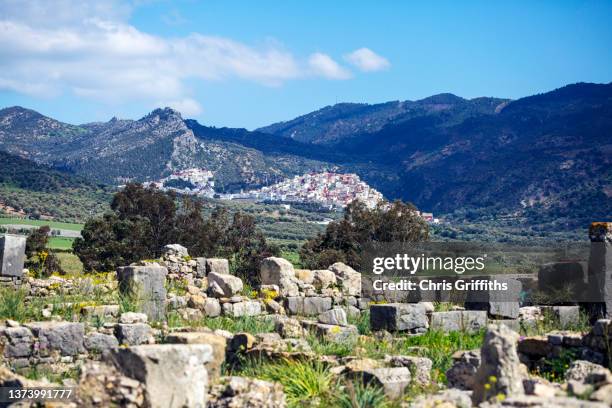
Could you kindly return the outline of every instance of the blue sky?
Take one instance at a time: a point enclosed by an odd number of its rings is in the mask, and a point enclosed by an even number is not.
[[[570,1],[458,1],[440,2],[374,1],[136,1],[93,0],[86,3],[69,0],[32,0],[25,5],[17,0],[0,0],[0,106],[23,105],[72,124],[112,118],[139,118],[159,105],[170,105],[207,125],[253,128],[288,119],[337,102],[379,102],[420,98],[447,91],[464,97],[491,96],[518,98],[580,81],[606,83],[612,81],[612,2]]]

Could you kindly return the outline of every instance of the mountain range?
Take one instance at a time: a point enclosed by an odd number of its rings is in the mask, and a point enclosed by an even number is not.
[[[66,124],[21,107],[0,109],[0,150],[65,172],[74,173],[96,182],[117,185],[129,180],[143,181],[158,179],[175,170],[191,167],[201,167],[214,171],[219,191],[230,191],[270,184],[283,178],[310,171],[333,170],[356,173],[388,198],[412,201],[422,209],[465,217],[512,217],[523,221],[552,224],[557,228],[574,228],[591,219],[609,218],[612,214],[612,84],[577,83],[545,93],[514,100],[495,98],[466,99],[450,94],[442,94],[416,101],[399,101],[373,105],[344,103],[326,107],[292,120],[267,126],[254,131],[206,126],[183,117],[171,108],[158,109],[138,120],[117,120],[79,125]]]

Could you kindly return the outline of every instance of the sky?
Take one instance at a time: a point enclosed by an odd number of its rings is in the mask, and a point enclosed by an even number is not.
[[[515,99],[577,82],[612,82],[612,1],[441,1],[421,2],[380,0],[374,1],[262,0],[258,1],[126,0],[0,0],[0,107],[20,105],[63,121],[76,124],[117,118],[140,118],[157,107],[170,106],[205,125],[254,128],[295,117],[338,102],[376,103],[394,100],[415,100],[446,91],[467,98],[491,96]]]

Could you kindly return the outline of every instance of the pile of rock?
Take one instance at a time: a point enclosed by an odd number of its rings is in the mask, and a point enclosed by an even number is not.
[[[453,357],[454,365],[446,373],[449,387],[471,395],[472,403],[483,407],[512,406],[521,407],[528,406],[539,407],[556,406],[579,407],[604,407],[612,404],[612,372],[600,365],[585,361],[574,361],[565,373],[566,384],[553,384],[540,377],[530,375],[524,359],[526,348],[533,351],[539,347],[547,348],[548,344],[525,339],[519,341],[519,335],[504,324],[489,325],[481,349],[456,353]],[[591,400],[584,401],[575,397]]]
[[[278,303],[268,307],[272,310],[280,310],[277,305],[282,304],[287,315],[310,316],[317,316],[336,307],[343,307],[349,315],[358,315],[360,311],[368,307],[368,302],[361,299],[361,275],[350,267],[342,263],[335,263],[326,270],[295,270],[292,264],[283,258],[269,257],[262,262],[260,273],[261,289],[262,293],[273,294],[266,299],[266,304]]]
[[[8,320],[0,328],[0,351],[2,351],[2,358],[15,368],[31,367],[39,365],[49,365],[56,366],[61,372],[61,365],[68,365],[79,361],[99,359],[103,354],[115,349],[122,345],[126,346],[155,343],[155,336],[160,337],[158,333],[147,324],[147,316],[139,313],[125,313],[120,316],[118,323],[107,323],[96,329],[79,322],[51,321],[32,322],[23,324],[14,321]]]

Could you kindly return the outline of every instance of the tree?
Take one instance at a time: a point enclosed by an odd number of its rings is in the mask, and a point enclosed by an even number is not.
[[[214,210],[210,218],[204,219],[202,215],[202,203],[189,197],[178,198],[174,193],[167,193],[154,188],[145,188],[138,184],[128,184],[125,189],[115,194],[111,206],[113,212],[87,221],[82,231],[82,237],[75,240],[73,248],[83,263],[85,270],[107,271],[139,260],[159,257],[165,244],[178,243],[186,247],[191,255],[208,257],[221,256],[229,258],[232,269],[240,276],[254,283],[261,260],[266,257],[278,254],[278,249],[269,245],[257,227],[253,217],[240,212],[230,215],[226,209],[220,208]]]
[[[50,231],[50,226],[43,226],[42,227],[32,230],[26,240],[26,255],[27,259],[26,263],[26,267],[32,270],[38,278],[46,277],[50,276],[53,272],[64,273],[59,260],[56,255],[47,248]]]
[[[415,242],[427,240],[429,236],[428,224],[416,213],[417,209],[412,204],[397,201],[390,204],[382,203],[373,209],[368,209],[361,201],[353,201],[346,207],[343,219],[329,223],[325,233],[309,240],[303,245],[300,251],[300,258],[303,265],[311,269],[326,268],[335,262],[344,262],[356,268],[360,266],[361,251],[365,244],[372,241],[381,242]]]

